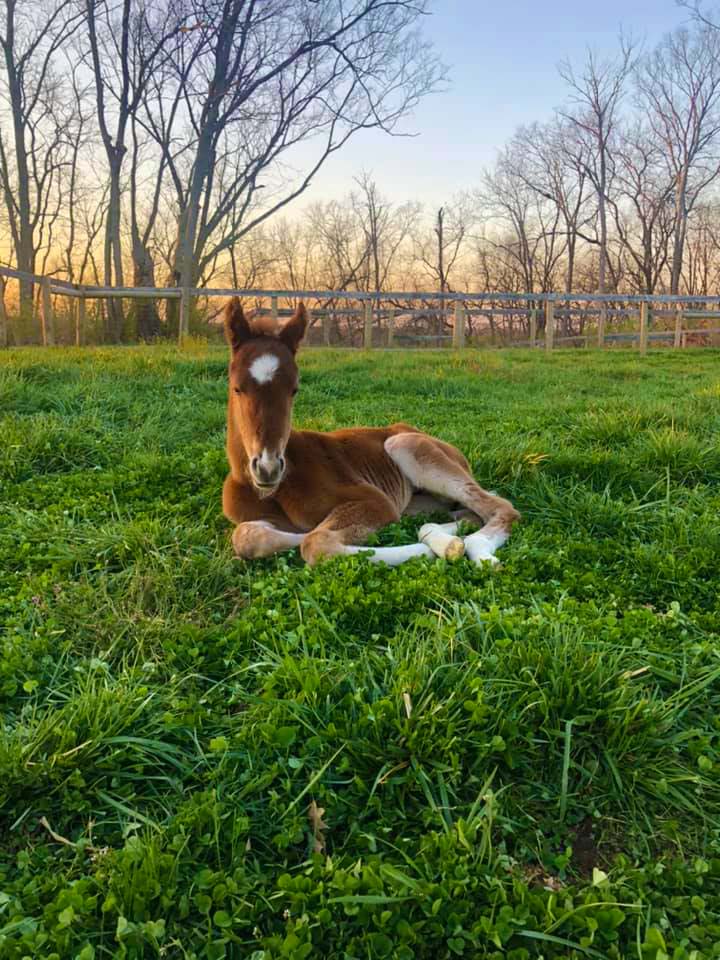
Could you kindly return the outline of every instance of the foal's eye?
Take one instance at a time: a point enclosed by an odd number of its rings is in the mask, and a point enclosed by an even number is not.
[[[234,391],[236,394],[240,394],[242,391],[240,387],[234,387]]]

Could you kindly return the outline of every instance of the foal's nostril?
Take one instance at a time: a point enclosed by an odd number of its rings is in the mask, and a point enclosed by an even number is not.
[[[251,468],[254,473],[256,473],[258,469],[259,460],[260,459],[256,456],[252,458],[251,463]]]
[[[279,468],[280,473],[284,472],[285,466],[285,459],[281,454],[278,458]]]

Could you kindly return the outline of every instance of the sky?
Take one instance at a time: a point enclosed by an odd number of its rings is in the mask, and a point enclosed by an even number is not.
[[[411,138],[393,138],[375,131],[361,132],[321,170],[316,180],[297,204],[345,196],[353,187],[352,179],[365,170],[372,173],[382,193],[396,202],[419,200],[431,206],[445,202],[460,191],[478,184],[483,169],[492,165],[499,150],[519,125],[548,119],[567,94],[556,67],[564,58],[581,65],[589,46],[602,55],[617,52],[620,29],[652,47],[663,35],[688,20],[688,13],[673,0],[493,0],[434,0],[432,16],[424,20],[424,31],[450,70],[449,90],[426,98],[403,125],[404,132],[416,134]]]

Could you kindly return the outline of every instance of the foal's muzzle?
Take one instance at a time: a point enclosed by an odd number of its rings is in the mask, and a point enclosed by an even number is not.
[[[281,455],[269,454],[264,449],[261,455],[253,457],[250,462],[250,471],[254,484],[259,488],[268,490],[277,487],[284,476],[286,465],[285,458]]]

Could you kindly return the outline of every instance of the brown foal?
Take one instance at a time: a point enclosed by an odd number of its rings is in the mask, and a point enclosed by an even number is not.
[[[223,512],[236,526],[232,539],[236,555],[247,558],[263,557],[299,546],[303,558],[312,565],[322,558],[360,552],[369,534],[407,514],[463,506],[450,524],[426,524],[420,531],[420,542],[402,547],[375,548],[371,559],[395,565],[417,556],[457,557],[466,554],[471,560],[496,562],[495,551],[505,542],[519,514],[508,501],[484,490],[475,482],[466,459],[456,448],[401,422],[385,428],[353,428],[324,433],[291,429],[292,408],[299,381],[295,356],[308,324],[304,304],[276,334],[246,320],[239,298],[233,298],[225,309],[225,330],[230,349],[227,444],[230,471],[223,488]],[[482,528],[463,540],[456,536],[459,519],[476,520]]]

